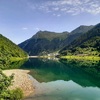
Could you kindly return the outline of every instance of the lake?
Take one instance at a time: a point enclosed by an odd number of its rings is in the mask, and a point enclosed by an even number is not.
[[[32,84],[35,84],[35,89],[36,89],[34,94],[32,94],[27,98],[24,100],[100,100],[100,61],[94,61],[70,60],[57,60],[39,59],[29,59],[28,61],[24,62],[20,62],[12,63],[11,66],[13,66],[17,65],[17,68],[32,70],[31,71],[29,74],[34,77],[35,83]]]

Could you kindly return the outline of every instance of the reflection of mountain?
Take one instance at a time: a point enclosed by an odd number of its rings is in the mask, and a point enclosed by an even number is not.
[[[85,87],[88,86],[96,86],[100,87],[100,83],[99,78],[100,78],[100,74],[98,70],[99,68],[100,62],[95,63],[94,61],[91,65],[91,62],[89,63],[74,61],[66,61],[62,60],[59,62],[49,60],[47,61],[43,61],[39,59],[29,59],[29,61],[24,64],[22,68],[29,69],[31,69],[31,73],[30,73],[34,78],[40,82],[48,82],[58,80],[66,80],[64,81],[72,80],[80,85]]]
[[[100,89],[96,87],[82,87],[74,82],[72,81],[65,81],[61,80],[49,82],[45,83],[45,82],[40,83],[36,81],[33,79],[35,87],[35,93],[31,94],[30,96],[23,100],[100,100]]]

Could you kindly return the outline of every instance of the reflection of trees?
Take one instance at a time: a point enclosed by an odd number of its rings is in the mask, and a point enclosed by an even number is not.
[[[21,66],[28,60],[26,59],[24,60],[17,61],[15,62],[11,62],[10,65],[10,69],[16,69],[21,68]]]
[[[69,64],[70,69],[74,71],[72,72],[76,72],[74,73],[73,74],[73,75],[70,75],[70,78],[75,82],[83,86],[96,86],[100,87],[100,80],[99,82],[100,74],[99,69],[100,71],[99,66],[100,68],[100,61],[85,61],[71,60],[60,60],[63,64],[68,65]],[[74,75],[74,77],[72,76]]]
[[[27,60],[28,59],[24,60],[23,60],[12,62],[9,60],[2,60],[0,63],[0,68],[3,69],[13,69],[20,68]]]
[[[66,64],[73,65],[71,67],[81,68],[81,69],[90,74],[97,77],[100,77],[100,61],[89,61],[83,60],[85,61],[79,60],[81,61],[77,60],[60,60],[62,63],[66,65]]]

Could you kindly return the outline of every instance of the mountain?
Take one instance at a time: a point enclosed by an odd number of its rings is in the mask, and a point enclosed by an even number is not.
[[[67,46],[68,45],[73,41],[83,34],[87,32],[93,28],[95,26],[92,25],[88,26],[82,25],[80,26],[72,31],[71,31],[69,35],[63,42],[63,46]]]
[[[13,57],[26,57],[27,55],[27,53],[25,52],[15,44],[11,41],[2,35],[0,33],[0,63],[4,60],[5,61],[10,58]]]
[[[92,26],[81,26],[77,28],[70,33],[66,31],[67,32],[59,33],[52,32],[46,31],[40,31],[38,32],[33,36],[29,39],[19,44],[19,48],[20,47],[24,50],[30,55],[41,55],[51,53],[59,50],[63,48],[63,47],[68,45],[74,40],[83,34],[83,33],[88,31],[94,27]]]
[[[38,32],[33,36],[29,39],[18,45],[22,48],[22,49],[26,51],[29,55],[40,55],[44,54],[51,53],[60,49],[61,47],[61,45],[60,45],[64,39],[66,39],[68,34],[70,34],[68,32],[58,33],[46,31],[40,31]]]
[[[95,25],[92,29],[87,32],[83,34],[78,38],[72,42],[72,43],[67,46],[64,47],[60,52],[61,54],[66,55],[74,54],[75,55],[80,54],[91,55],[95,55],[99,56],[100,48],[100,24],[96,24],[98,25]]]

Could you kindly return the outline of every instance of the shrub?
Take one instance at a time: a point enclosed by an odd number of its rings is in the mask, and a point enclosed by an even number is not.
[[[10,90],[10,96],[9,100],[21,100],[23,97],[23,91],[19,88],[17,88],[13,90]]]
[[[5,74],[4,75],[0,69],[0,100],[21,100],[23,98],[23,94],[22,90],[18,88],[13,90],[8,90],[8,87],[12,84],[13,76],[12,74],[10,77],[7,77]]]

